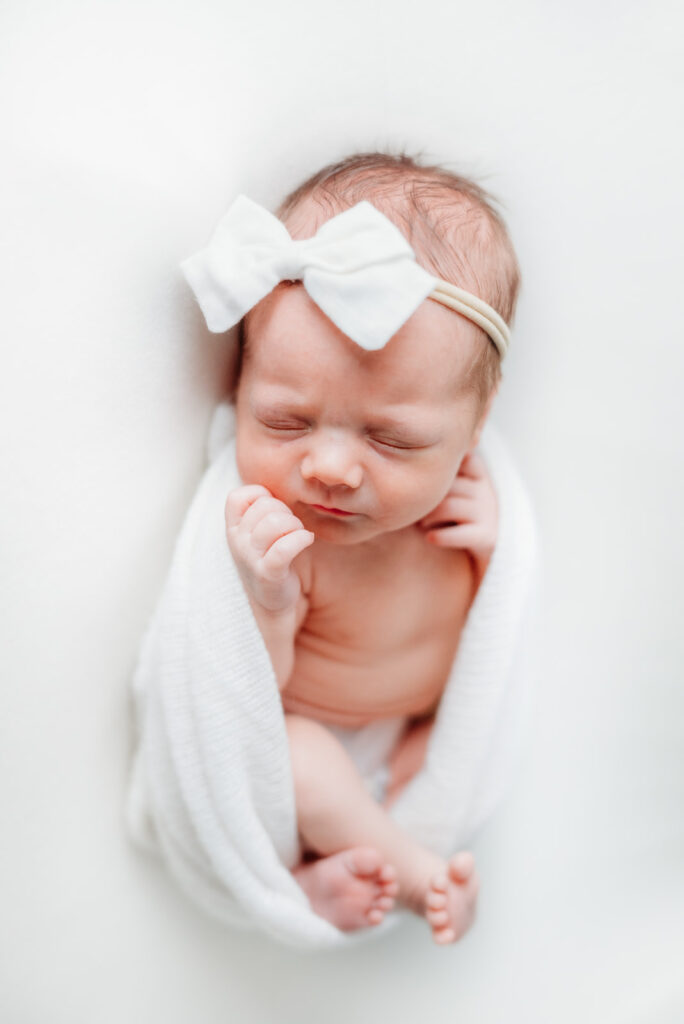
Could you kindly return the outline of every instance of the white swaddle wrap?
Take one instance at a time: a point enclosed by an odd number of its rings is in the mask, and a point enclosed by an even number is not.
[[[236,465],[230,408],[219,406],[212,428],[209,463],[180,532],[161,598],[146,633],[133,684],[137,740],[127,804],[128,829],[137,843],[158,853],[186,893],[209,914],[229,924],[261,929],[283,942],[310,947],[328,947],[366,940],[393,927],[400,916],[393,912],[377,927],[345,934],[315,913],[289,870],[297,863],[298,843],[293,786],[283,708],[272,666],[225,539],[224,506],[228,492],[241,484]],[[416,840],[445,856],[466,845],[509,787],[519,748],[524,686],[524,620],[534,589],[537,544],[534,516],[524,487],[497,432],[490,423],[484,429],[478,450],[486,462],[499,499],[499,539],[469,615],[436,719],[423,768],[402,793],[389,813]]]

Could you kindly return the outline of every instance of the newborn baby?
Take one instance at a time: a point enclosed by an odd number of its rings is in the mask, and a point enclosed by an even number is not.
[[[299,832],[305,855],[293,872],[315,911],[345,931],[378,924],[397,901],[425,917],[438,944],[460,939],[473,921],[478,885],[472,854],[464,850],[447,861],[410,838],[386,812],[398,794],[421,766],[431,727],[465,622],[496,540],[497,501],[476,447],[500,380],[500,353],[480,325],[438,302],[424,300],[383,347],[368,351],[342,332],[311,299],[301,281],[283,281],[251,309],[241,324],[240,364],[235,392],[237,465],[243,485],[229,493],[226,504],[227,541],[272,662],[281,695],[290,747]],[[518,284],[517,264],[504,226],[478,187],[439,168],[423,168],[407,157],[357,156],[314,177],[286,200],[277,213],[294,239],[311,238],[325,221],[365,198],[407,234],[420,266],[489,302],[510,323]],[[371,793],[340,736],[379,720],[393,720],[399,737],[391,754],[389,787],[379,800]]]

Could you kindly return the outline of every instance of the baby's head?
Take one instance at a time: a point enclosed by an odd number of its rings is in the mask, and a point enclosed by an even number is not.
[[[301,282],[282,282],[249,312],[240,325],[240,349],[236,387],[238,469],[245,483],[262,483],[320,537],[336,543],[357,543],[414,524],[443,499],[465,455],[475,448],[501,378],[500,355],[495,345],[476,323],[435,301],[425,299],[384,347],[370,352],[350,339],[312,302]],[[479,296],[511,324],[519,285],[518,265],[505,227],[482,188],[439,167],[423,167],[408,156],[361,154],[324,169],[286,198],[276,212],[294,239],[310,238],[326,220],[365,199],[393,221],[412,246],[419,264],[432,274]],[[355,512],[345,518],[320,512],[314,504]]]

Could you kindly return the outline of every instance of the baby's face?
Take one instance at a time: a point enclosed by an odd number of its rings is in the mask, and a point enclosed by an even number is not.
[[[471,393],[460,393],[459,384],[475,351],[476,334],[469,322],[434,301],[424,301],[383,349],[370,353],[345,336],[315,304],[300,283],[280,285],[249,314],[250,355],[244,366],[236,399],[238,468],[244,484],[259,483],[288,506],[318,538],[337,544],[357,544],[411,526],[439,504],[449,489],[466,453],[476,446],[476,397]],[[345,510],[348,516],[327,512],[315,506]]]

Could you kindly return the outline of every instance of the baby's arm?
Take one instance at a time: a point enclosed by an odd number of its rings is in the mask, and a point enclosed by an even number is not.
[[[258,626],[271,660],[279,689],[282,693],[290,678],[294,667],[295,638],[297,630],[297,623],[296,608],[281,612],[272,612],[260,606],[250,598],[250,603]]]
[[[301,522],[284,503],[276,498],[262,485],[247,485],[235,489],[228,496],[225,511],[227,540],[273,666],[279,688],[283,690],[292,673],[294,665],[294,640],[305,610],[306,601],[303,596],[300,577],[292,567],[294,558],[314,541],[314,534],[304,529]]]

